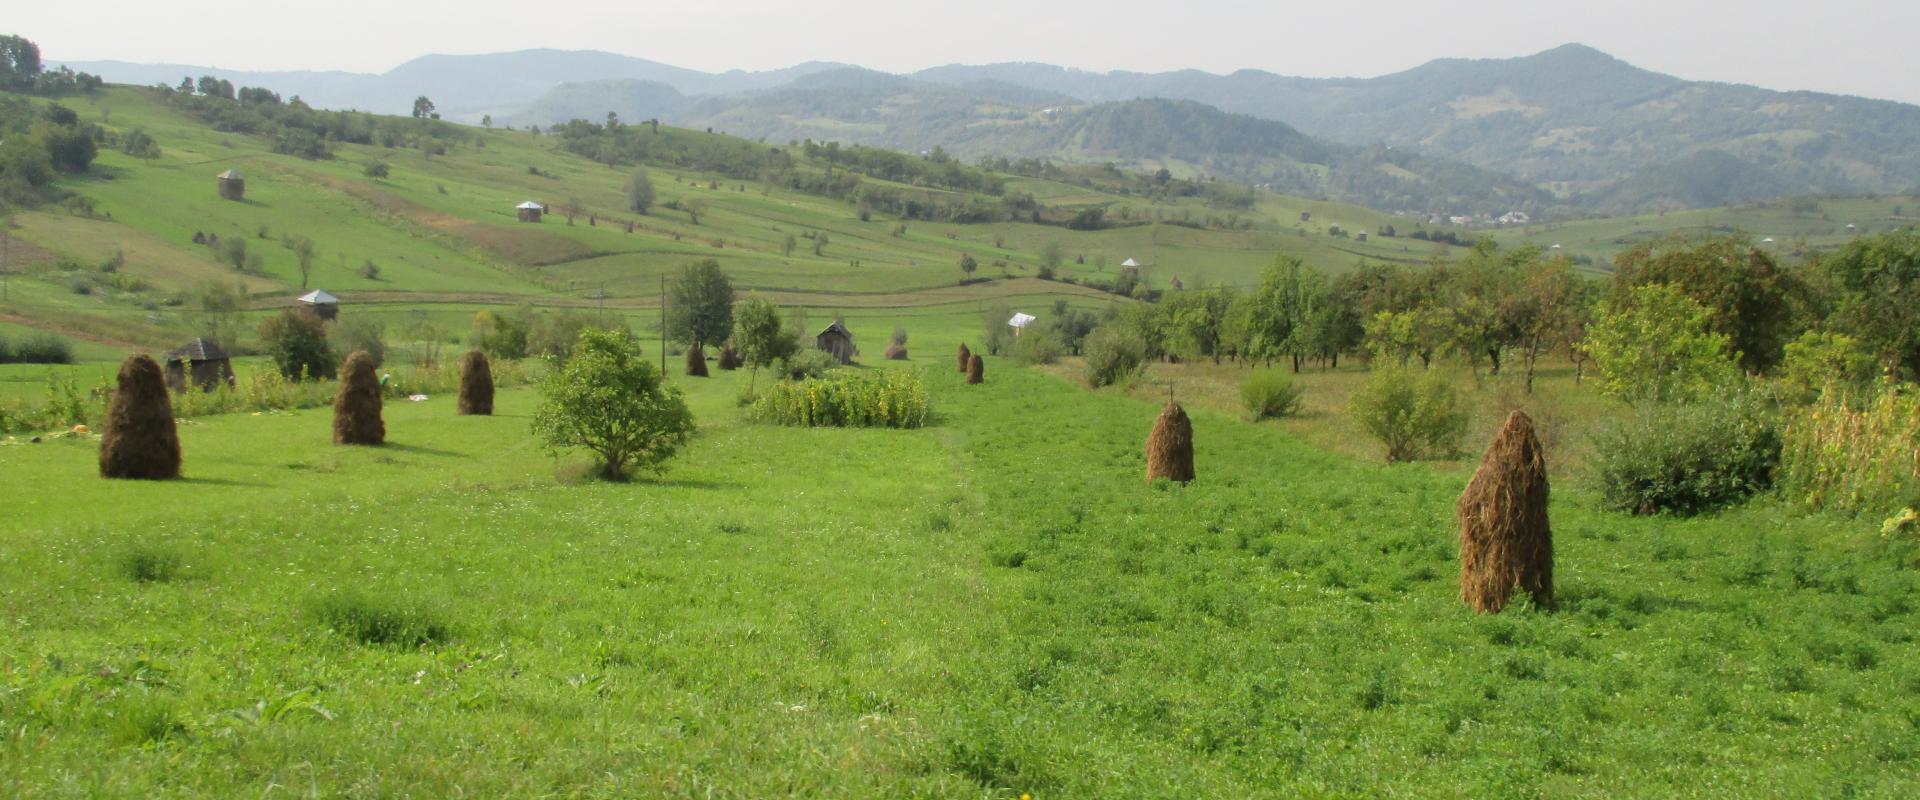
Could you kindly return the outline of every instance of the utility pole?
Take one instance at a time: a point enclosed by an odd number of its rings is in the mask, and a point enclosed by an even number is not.
[[[11,272],[10,251],[12,216],[10,211],[0,217],[0,302],[10,302],[10,276]]]

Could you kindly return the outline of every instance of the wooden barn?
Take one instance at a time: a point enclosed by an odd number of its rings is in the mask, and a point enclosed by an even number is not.
[[[854,344],[853,336],[840,319],[836,320],[816,335],[816,348],[833,356],[843,365],[851,363],[853,358],[858,352]]]
[[[338,298],[323,290],[317,289],[297,298],[298,302],[322,320],[338,320],[339,302]]]
[[[531,201],[527,201],[516,206],[517,216],[518,221],[523,222],[540,223],[545,209],[541,204]]]
[[[212,391],[223,383],[230,386],[235,382],[229,354],[218,345],[203,338],[197,337],[163,356],[167,384],[176,393],[185,392],[189,386],[205,391]]]
[[[229,169],[217,174],[217,185],[219,196],[227,200],[240,201],[244,200],[245,186],[244,177],[235,169]]]

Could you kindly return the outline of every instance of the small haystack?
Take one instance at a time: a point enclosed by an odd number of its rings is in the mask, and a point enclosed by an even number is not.
[[[1145,445],[1148,482],[1165,479],[1185,484],[1195,479],[1192,426],[1188,416],[1180,405],[1170,400],[1156,420]]]
[[[1553,555],[1548,513],[1549,486],[1543,451],[1530,417],[1518,410],[1512,412],[1494,437],[1459,502],[1456,515],[1460,525],[1461,600],[1479,612],[1498,612],[1506,606],[1516,587],[1529,593],[1537,605],[1550,606],[1553,598]]]
[[[458,415],[493,415],[495,386],[491,374],[490,363],[482,351],[475,349],[464,355],[460,363],[461,377],[458,400]]]
[[[904,345],[898,344],[893,344],[886,350],[884,355],[887,360],[908,360],[908,353]]]
[[[382,395],[373,360],[366,351],[356,351],[349,356],[342,367],[340,385],[334,404],[333,440],[335,444],[368,445],[380,445],[384,443],[385,431],[382,415]]]
[[[229,169],[218,174],[217,179],[218,196],[228,200],[237,201],[244,201],[245,183],[243,176],[237,170]]]
[[[702,377],[709,377],[709,372],[705,359],[703,347],[695,342],[686,352],[685,374],[689,376]]]
[[[718,358],[717,365],[719,369],[727,371],[737,370],[745,363],[738,352],[730,345],[724,345]]]
[[[983,382],[983,360],[979,354],[972,354],[969,358],[966,383],[970,385],[979,384]]]
[[[965,344],[961,343],[958,348],[957,355],[957,363],[958,371],[964,373],[968,371],[970,366],[971,353]]]
[[[98,467],[102,477],[156,480],[178,478],[180,469],[181,453],[167,385],[160,366],[146,354],[138,354],[127,358],[121,366],[102,435]]]

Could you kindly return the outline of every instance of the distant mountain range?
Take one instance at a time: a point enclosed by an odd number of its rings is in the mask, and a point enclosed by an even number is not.
[[[425,93],[451,119],[525,125],[618,114],[627,121],[650,118],[777,141],[807,137],[920,151],[937,146],[970,158],[991,155],[1097,161],[1202,174],[1397,210],[1493,211],[1510,208],[1553,214],[1622,213],[1721,205],[1787,194],[1920,192],[1920,106],[1809,92],[1779,92],[1738,85],[1689,81],[1640,69],[1586,46],[1568,45],[1527,57],[1497,60],[1439,60],[1401,73],[1365,79],[1306,79],[1259,72],[1098,73],[1026,63],[939,67],[904,76],[818,62],[775,71],[710,74],[607,53],[540,50],[477,56],[427,56],[378,76],[340,73],[232,73],[195,67],[72,63],[116,82],[149,83],[205,73],[302,97],[317,105],[402,112]]]

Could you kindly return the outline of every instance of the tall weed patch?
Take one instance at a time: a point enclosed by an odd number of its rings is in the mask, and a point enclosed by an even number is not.
[[[857,371],[837,370],[819,379],[777,382],[750,408],[750,417],[756,421],[789,426],[873,427],[918,428],[926,423],[930,408],[930,398],[922,376],[918,371],[899,370]]]
[[[1780,474],[1781,491],[1789,500],[1808,507],[1859,513],[1888,513],[1920,503],[1920,396],[1910,389],[1884,385],[1863,405],[1855,405],[1849,393],[1831,386],[1813,404],[1794,410],[1785,428]]]

